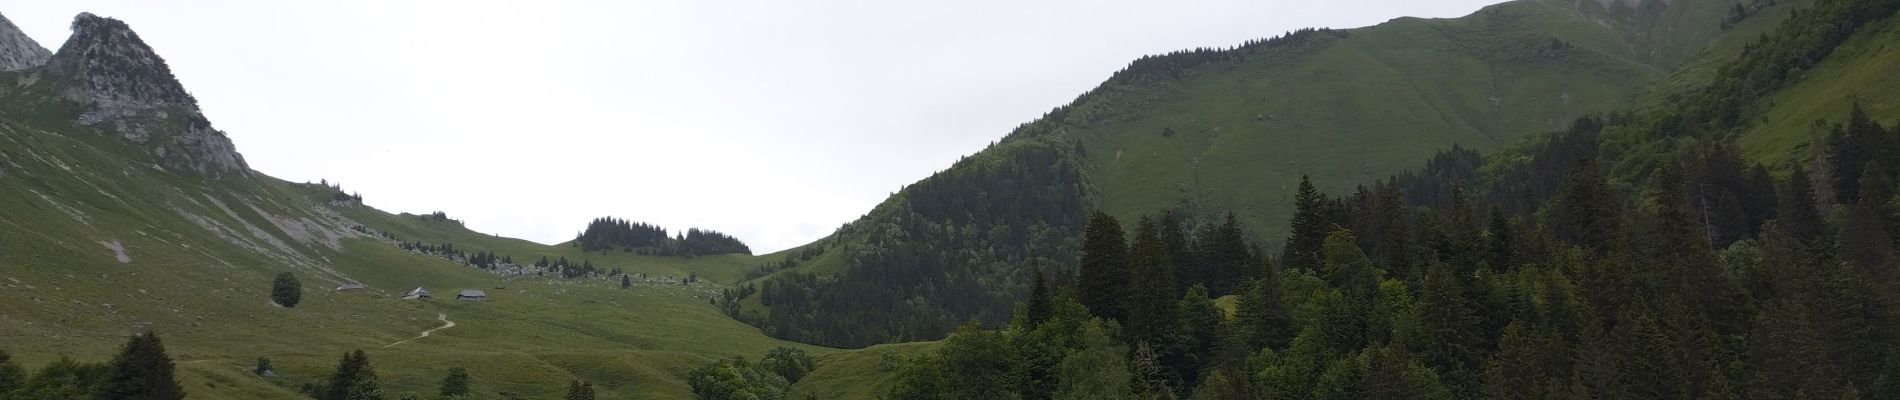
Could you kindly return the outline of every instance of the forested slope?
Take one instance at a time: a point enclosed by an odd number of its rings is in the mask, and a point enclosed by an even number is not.
[[[1896,258],[1900,194],[1893,165],[1900,162],[1900,125],[1877,122],[1856,102],[1816,123],[1812,162],[1774,154],[1751,160],[1736,142],[1762,131],[1755,117],[1791,94],[1826,93],[1835,76],[1799,72],[1861,69],[1856,63],[1893,55],[1860,52],[1887,35],[1900,2],[1889,0],[1823,0],[1754,41],[1704,86],[1686,91],[1671,104],[1577,119],[1567,128],[1488,155],[1462,149],[1441,153],[1420,170],[1332,194],[1302,183],[1281,257],[1246,266],[1248,286],[1230,317],[1186,277],[1223,247],[1196,237],[1176,254],[1163,213],[1141,217],[1131,228],[1107,213],[1090,217],[1076,285],[1047,287],[1038,281],[1006,330],[967,325],[897,369],[885,398],[1185,398],[1220,399],[1486,398],[1505,399],[1643,398],[1652,399],[1871,399],[1900,397],[1900,258]],[[1893,93],[1860,94],[1861,102],[1892,101]]]
[[[901,191],[862,218],[806,248],[822,254],[785,258],[747,276],[777,275],[734,290],[725,306],[727,312],[780,338],[844,346],[933,338],[970,319],[996,324],[1008,319],[1007,303],[1023,294],[1029,278],[1024,265],[1034,257],[1062,278],[1073,270],[1084,209],[1098,209],[1123,219],[1165,209],[1191,226],[1210,225],[1229,212],[1253,233],[1251,239],[1272,249],[1293,207],[1288,200],[1301,176],[1311,176],[1325,190],[1342,190],[1410,168],[1446,147],[1493,149],[1532,134],[1564,129],[1575,118],[1629,104],[1688,60],[1710,54],[1713,47],[1759,34],[1798,3],[1750,3],[1746,19],[1731,15],[1736,5],[1711,2],[1618,2],[1535,0],[1499,4],[1458,19],[1401,18],[1377,26],[1347,30],[1303,30],[1226,49],[1198,49],[1138,59],[1095,89],[1017,129],[992,147]],[[869,312],[859,304],[891,305]]]

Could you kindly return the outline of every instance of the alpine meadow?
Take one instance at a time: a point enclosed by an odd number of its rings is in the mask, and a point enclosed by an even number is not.
[[[425,399],[1900,399],[1900,0],[1512,0],[1445,18],[1396,17],[1378,25],[1277,30],[1135,59],[1094,86],[915,183],[887,189],[885,200],[811,242],[780,250],[728,226],[675,227],[652,220],[677,210],[606,210],[553,245],[471,229],[464,216],[436,210],[385,211],[364,203],[378,195],[326,180],[294,183],[257,170],[215,123],[134,21],[80,12],[55,50],[0,16],[0,400],[247,399],[396,400]],[[385,179],[465,179],[473,194],[530,192],[546,208],[599,189],[405,170]],[[574,174],[602,171],[599,185],[641,185],[640,174],[694,175],[703,165],[621,174],[615,160],[562,159]],[[692,189],[640,187],[655,196],[694,197]],[[362,152],[429,151],[365,142]],[[685,34],[642,40],[715,42]]]

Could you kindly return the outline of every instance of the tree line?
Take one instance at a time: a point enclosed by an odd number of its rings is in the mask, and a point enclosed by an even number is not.
[[[1075,235],[1086,219],[1079,162],[1064,141],[1030,139],[1007,142],[912,185],[900,195],[823,241],[826,253],[844,253],[842,271],[820,275],[787,269],[755,283],[756,291],[742,288],[742,294],[758,295],[766,310],[740,310],[736,299],[723,305],[727,312],[777,338],[834,346],[858,347],[887,342],[936,339],[970,318],[998,325],[1010,319],[1010,308],[1030,281],[1027,272],[1013,267],[1034,259],[1073,260],[1076,249]]]
[[[148,400],[180,400],[185,398],[186,392],[174,378],[175,365],[166,354],[161,340],[152,331],[131,336],[112,360],[105,363],[87,363],[64,357],[45,365],[30,375],[18,364],[13,363],[6,352],[0,350],[0,398],[23,400],[63,400],[86,399],[115,400],[131,399]]]
[[[797,382],[814,369],[813,360],[800,348],[783,346],[771,350],[757,363],[751,363],[742,357],[721,360],[689,372],[687,381],[696,397],[703,400],[786,399],[790,385]]]
[[[689,257],[703,255],[736,254],[751,254],[749,247],[735,237],[715,231],[691,228],[684,232],[670,237],[666,229],[654,225],[609,217],[592,220],[585,229],[577,235],[573,245],[588,251],[605,251],[618,250],[645,255],[674,256]]]
[[[975,323],[955,331],[936,353],[910,361],[889,398],[1344,398],[1894,398],[1900,390],[1900,272],[1895,255],[1900,198],[1887,164],[1900,161],[1893,131],[1855,111],[1827,137],[1835,143],[1819,163],[1831,171],[1855,171],[1858,179],[1817,180],[1797,165],[1785,179],[1750,172],[1729,144],[1709,143],[1684,148],[1646,176],[1643,186],[1627,194],[1614,189],[1592,157],[1577,159],[1536,211],[1520,214],[1454,187],[1445,207],[1410,205],[1398,185],[1384,181],[1337,198],[1301,183],[1290,235],[1276,262],[1252,256],[1231,316],[1214,306],[1205,283],[1194,285],[1169,247],[1164,218],[1141,218],[1128,241],[1120,222],[1100,212],[1091,217],[1073,286],[1047,287],[1038,280],[1007,331],[984,331]]]

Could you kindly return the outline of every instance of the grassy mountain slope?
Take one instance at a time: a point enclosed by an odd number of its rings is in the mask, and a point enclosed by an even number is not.
[[[131,333],[148,327],[162,333],[194,398],[289,398],[297,385],[321,380],[344,350],[366,348],[390,389],[428,392],[446,366],[468,366],[482,399],[505,392],[534,397],[553,395],[569,379],[589,379],[603,388],[603,398],[690,398],[682,376],[692,368],[723,356],[755,356],[781,344],[707,306],[708,287],[648,282],[620,291],[617,279],[554,280],[543,278],[506,279],[438,257],[411,253],[344,227],[347,220],[429,241],[482,244],[481,235],[353,205],[333,206],[311,199],[314,189],[261,177],[205,180],[159,172],[119,156],[117,140],[81,130],[45,130],[0,121],[0,165],[6,190],[0,190],[0,229],[0,306],[0,344],[30,367],[63,355],[102,361]],[[706,267],[722,260],[706,258],[667,264],[608,257],[595,262],[659,276],[693,268],[714,275],[732,268]],[[297,272],[306,288],[302,305],[288,309],[269,304],[270,276],[284,270]],[[393,297],[420,283],[447,297],[460,288],[486,289],[491,302],[403,301]],[[281,376],[270,383],[244,372],[256,357],[271,357]],[[421,340],[383,348],[440,324],[435,315],[446,314],[459,325]],[[521,243],[495,250],[581,256],[567,249]],[[373,289],[367,293],[335,293],[328,289],[344,282],[363,282]],[[125,248],[122,263],[111,246]],[[829,350],[807,347],[818,355]]]
[[[799,346],[821,358],[836,350],[770,339],[707,304],[720,283],[730,283],[755,262],[753,256],[653,257],[617,252],[587,253],[566,245],[549,246],[473,232],[454,222],[385,212],[340,199],[336,187],[284,182],[250,170],[198,171],[168,167],[168,152],[194,149],[162,142],[180,131],[210,132],[191,104],[161,104],[158,112],[130,110],[149,142],[133,141],[109,124],[90,126],[73,122],[89,108],[65,95],[74,79],[111,82],[117,76],[72,75],[46,67],[0,73],[0,346],[30,370],[65,355],[90,363],[109,359],[128,335],[149,329],[159,333],[179,368],[179,378],[193,399],[298,398],[297,387],[323,381],[344,351],[366,349],[390,395],[408,390],[431,395],[447,367],[468,367],[477,399],[558,397],[570,379],[593,381],[604,399],[692,398],[684,378],[689,370],[717,359],[758,356],[776,346]],[[449,258],[404,250],[385,236],[507,255],[524,264],[546,255],[649,276],[623,291],[618,277],[560,278],[495,274]],[[271,277],[285,270],[299,275],[304,291],[300,306],[281,308],[270,301]],[[278,377],[264,380],[248,372],[258,357],[271,358]],[[395,297],[418,284],[436,292],[436,300],[404,301]],[[485,289],[491,300],[477,304],[452,299],[459,289]],[[104,43],[102,54],[135,53],[143,44]],[[102,56],[84,64],[131,70],[118,59]],[[345,283],[366,283],[368,292],[340,293],[330,289]],[[443,325],[440,315],[457,324],[418,340],[417,333]],[[690,273],[708,278],[691,285],[675,282]]]
[[[756,281],[761,297],[744,299],[736,315],[778,337],[835,345],[854,346],[939,335],[966,320],[1002,323],[1027,280],[1027,260],[1038,257],[1061,276],[1072,263],[1082,209],[1101,209],[1125,221],[1168,209],[1202,221],[1231,210],[1266,248],[1277,248],[1291,210],[1291,194],[1301,175],[1310,175],[1327,191],[1338,192],[1416,166],[1437,151],[1455,145],[1487,150],[1532,134],[1558,130],[1574,118],[1626,106],[1669,77],[1676,67],[1758,33],[1800,2],[1759,5],[1754,16],[1732,26],[1723,19],[1733,3],[1689,1],[1606,8],[1596,1],[1526,0],[1495,5],[1458,19],[1399,18],[1377,26],[1341,31],[1304,31],[1227,50],[1196,50],[1138,60],[1094,90],[1011,133],[1004,141],[904,190],[825,241],[825,255],[774,278]],[[867,314],[844,305],[869,301],[903,304],[899,310]],[[1024,216],[998,198],[1049,206]],[[1085,207],[1067,206],[1070,198],[1081,199]],[[1047,150],[1059,155],[1026,157]]]
[[[1859,99],[1869,115],[1885,125],[1900,119],[1900,76],[1894,73],[1895,65],[1900,65],[1900,16],[1870,24],[1868,29],[1842,45],[1814,69],[1807,71],[1797,83],[1769,98],[1756,124],[1742,132],[1738,142],[1750,158],[1772,165],[1788,165],[1813,161],[1815,154],[1809,149],[1821,133],[1810,129],[1816,120],[1837,120],[1848,112],[1855,99]]]

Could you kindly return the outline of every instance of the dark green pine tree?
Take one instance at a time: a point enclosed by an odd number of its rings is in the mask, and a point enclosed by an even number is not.
[[[1220,297],[1244,291],[1247,284],[1260,276],[1261,272],[1246,240],[1245,233],[1233,213],[1228,213],[1222,223],[1205,230],[1196,242],[1201,254],[1198,261],[1206,267],[1209,278],[1206,283],[1210,297]]]
[[[1621,317],[1611,336],[1623,365],[1621,388],[1623,392],[1637,399],[1671,399],[1686,398],[1682,390],[1686,380],[1682,366],[1678,362],[1676,345],[1651,316],[1644,313],[1627,313]]]
[[[577,381],[571,381],[565,400],[593,400],[596,398],[593,386],[589,382]]]
[[[1886,133],[1884,128],[1870,118],[1861,103],[1855,100],[1845,126],[1836,125],[1828,137],[1828,150],[1827,161],[1830,167],[1836,202],[1843,204],[1851,204],[1858,202],[1865,168],[1873,163],[1890,156],[1893,141]]]
[[[1469,197],[1462,187],[1454,186],[1452,191],[1451,208],[1446,211],[1446,225],[1434,234],[1433,242],[1440,260],[1456,268],[1461,276],[1472,276],[1487,257],[1483,226]]]
[[[1823,223],[1817,209],[1815,192],[1808,174],[1800,167],[1796,166],[1784,191],[1778,198],[1777,219],[1781,228],[1786,230],[1787,234],[1803,243],[1811,242],[1818,238],[1823,228]]]
[[[1777,279],[1776,300],[1754,318],[1748,337],[1748,367],[1747,394],[1753,398],[1792,399],[1801,394],[1828,396],[1839,384],[1840,372],[1828,359],[1824,323],[1819,315],[1819,295],[1815,292],[1821,289],[1807,268],[1798,265],[1770,266],[1784,270],[1782,279]],[[1764,251],[1789,252],[1793,244],[1783,244]],[[1769,229],[1764,236],[1781,236],[1780,229]],[[1791,258],[1786,256],[1764,254],[1765,260]],[[1784,237],[1767,237],[1764,241],[1794,241]]]
[[[11,362],[10,357],[4,350],[0,350],[0,395],[10,393],[19,388],[25,383],[27,377],[22,367],[17,364]]]
[[[1129,294],[1130,277],[1127,242],[1120,222],[1108,214],[1097,211],[1090,216],[1084,235],[1083,250],[1078,271],[1078,295],[1083,305],[1094,314],[1105,318],[1125,321],[1128,315],[1124,302]]]
[[[370,364],[366,354],[359,349],[343,355],[331,377],[320,400],[380,400],[384,399],[378,378]]]
[[[1243,293],[1237,302],[1234,321],[1237,326],[1237,334],[1242,336],[1248,348],[1256,349],[1265,348],[1281,349],[1290,344],[1296,332],[1296,324],[1289,309],[1282,298],[1277,275],[1254,280]]]
[[[1129,314],[1125,324],[1132,342],[1145,341],[1157,344],[1172,334],[1177,320],[1174,268],[1170,261],[1160,237],[1158,227],[1152,219],[1143,217],[1138,224],[1136,236],[1129,249],[1131,273],[1129,282],[1130,292],[1125,304]]]
[[[1558,195],[1552,208],[1549,223],[1557,237],[1573,244],[1602,253],[1610,253],[1619,250],[1622,215],[1618,197],[1598,170],[1592,159],[1580,159],[1570,170],[1559,187]]]
[[[1176,266],[1177,287],[1176,297],[1183,295],[1187,287],[1197,284],[1205,284],[1212,279],[1211,270],[1196,256],[1198,252],[1192,250],[1193,244],[1180,216],[1171,211],[1162,213],[1156,221],[1162,243],[1171,265]]]
[[[630,278],[626,275],[622,275],[622,279],[620,285],[621,288],[624,289],[630,288],[631,284]]]
[[[447,399],[456,396],[466,396],[470,394],[469,385],[469,376],[465,368],[461,367],[455,367],[450,369],[448,373],[441,383],[439,393],[439,398]]]
[[[1199,284],[1189,288],[1188,293],[1179,301],[1180,319],[1178,326],[1181,338],[1187,340],[1184,357],[1175,357],[1175,365],[1170,365],[1183,380],[1184,387],[1199,387],[1201,372],[1216,366],[1224,335],[1223,326],[1225,315],[1208,295],[1207,289]]]
[[[1490,269],[1495,272],[1505,272],[1517,270],[1518,254],[1517,236],[1513,230],[1512,223],[1500,208],[1493,208],[1490,217],[1486,250],[1487,254],[1486,261]]]
[[[1290,222],[1291,233],[1284,249],[1281,263],[1288,269],[1297,270],[1317,271],[1321,266],[1322,249],[1327,233],[1331,230],[1327,225],[1325,196],[1317,191],[1306,176],[1302,176],[1295,198],[1295,213]]]
[[[185,398],[185,393],[174,377],[175,366],[167,354],[159,338],[150,331],[132,337],[111,363],[109,372],[96,397],[102,400],[179,400]]]
[[[1893,206],[1897,193],[1900,189],[1900,183],[1897,183],[1884,164],[1876,162],[1870,164],[1864,169],[1861,181],[1862,192],[1860,201],[1856,203],[1862,205],[1867,213],[1867,217],[1877,219],[1891,240],[1900,235],[1900,215],[1897,215]]]
[[[1479,368],[1485,345],[1484,339],[1480,336],[1479,321],[1475,313],[1471,300],[1467,299],[1459,278],[1453,268],[1442,263],[1433,263],[1426,270],[1420,285],[1416,312],[1418,354],[1426,365],[1442,373],[1453,374],[1473,373]]]
[[[1537,391],[1539,381],[1538,354],[1522,324],[1515,322],[1507,326],[1499,340],[1499,348],[1486,363],[1485,376],[1482,392],[1487,399],[1533,399]]]
[[[1054,294],[1047,284],[1045,275],[1040,266],[1036,264],[1031,271],[1034,275],[1030,292],[1025,307],[1025,315],[1028,329],[1032,330],[1052,318],[1055,312]]]
[[[273,282],[271,297],[274,302],[281,306],[289,308],[294,307],[300,302],[301,296],[301,286],[299,280],[290,272],[287,271],[277,274]]]
[[[1719,331],[1738,333],[1746,329],[1742,306],[1734,302],[1735,297],[1713,248],[1706,216],[1690,203],[1688,184],[1683,175],[1670,168],[1661,168],[1653,174],[1650,203],[1651,215],[1645,219],[1643,240],[1636,247],[1643,250],[1638,258],[1644,262],[1635,279],[1649,285],[1648,298],[1679,297],[1687,315],[1672,320],[1675,325],[1687,326],[1692,321],[1708,320]]]
[[[1838,237],[1840,258],[1859,270],[1870,273],[1869,278],[1888,278],[1894,276],[1888,272],[1893,265],[1895,256],[1893,242],[1883,223],[1882,212],[1885,205],[1864,197],[1859,203],[1847,207],[1847,215],[1842,221]]]

